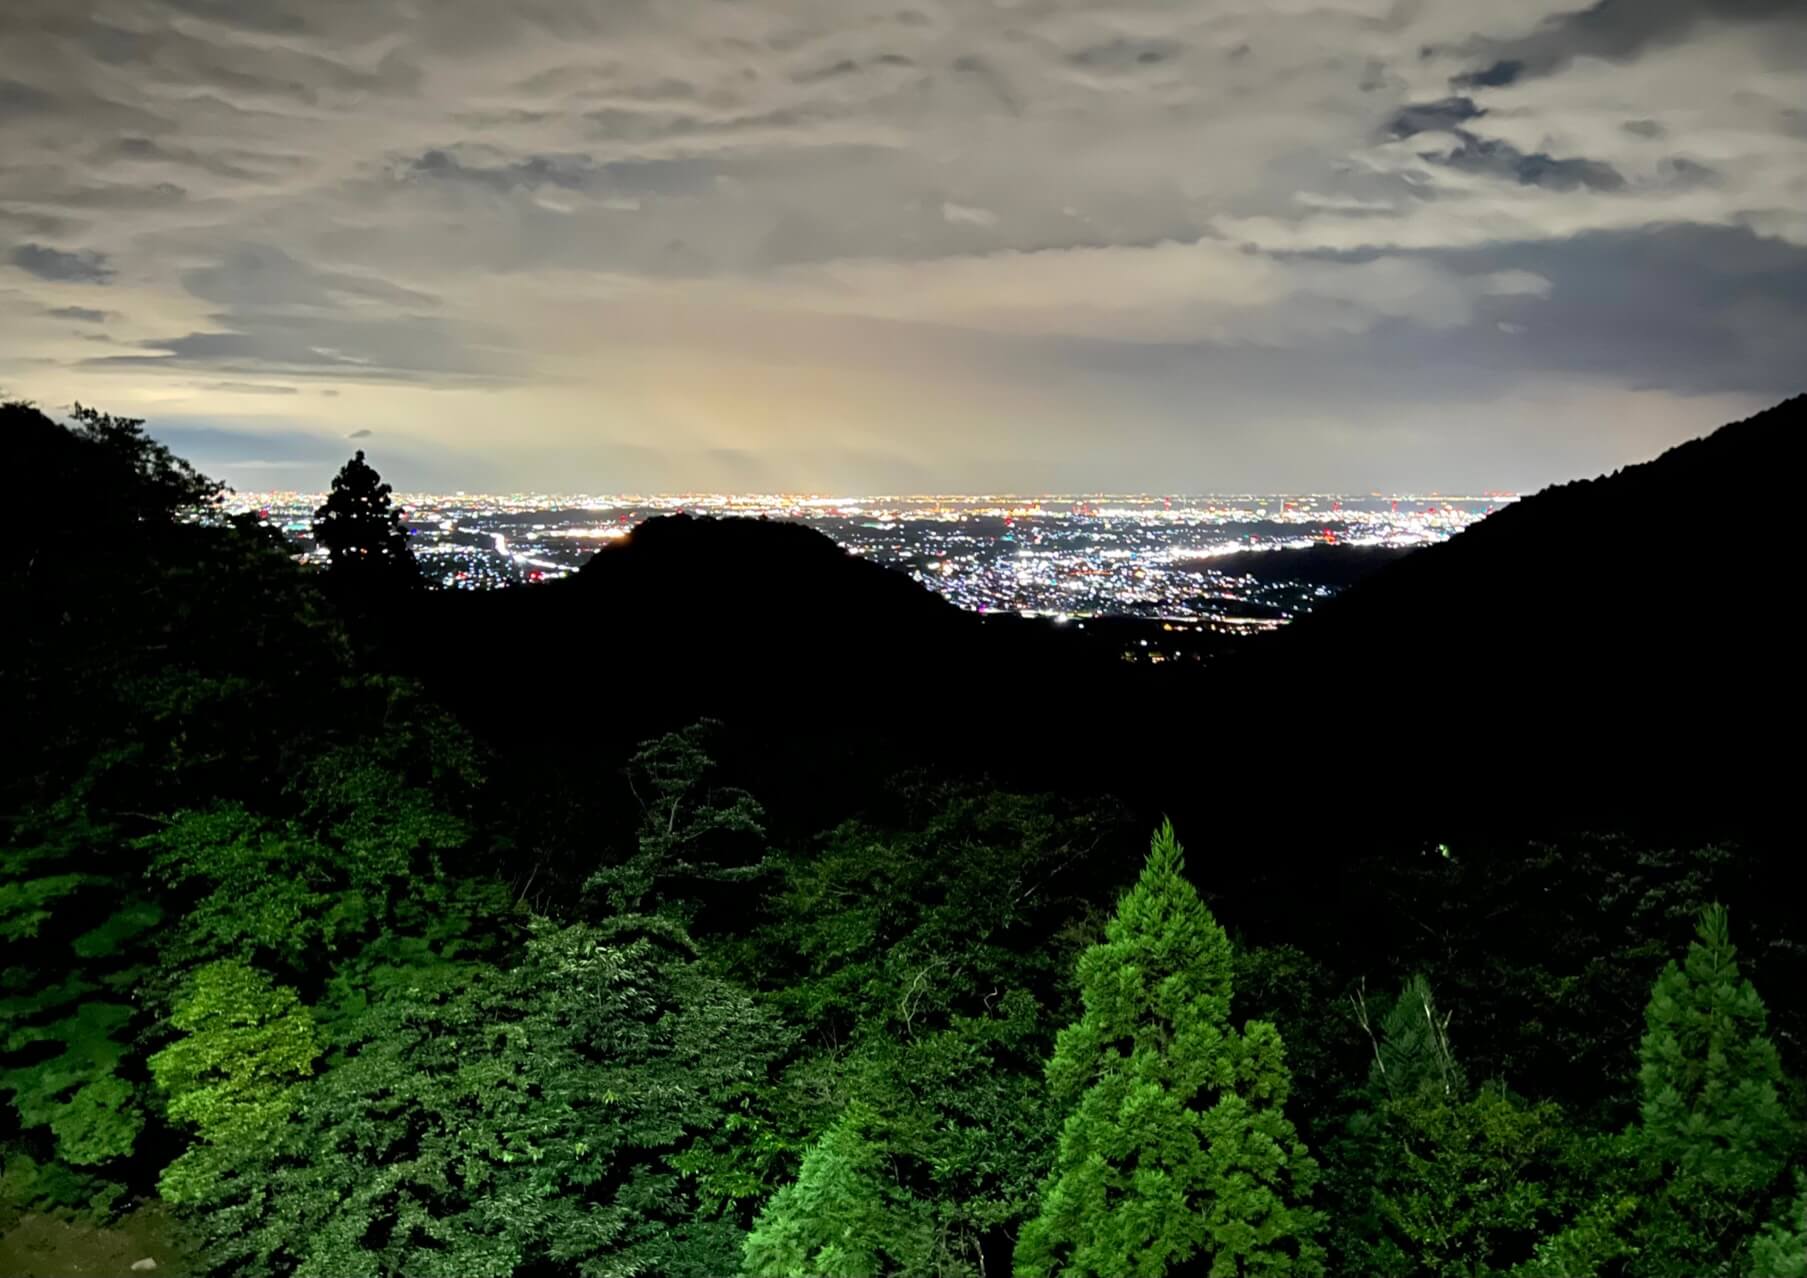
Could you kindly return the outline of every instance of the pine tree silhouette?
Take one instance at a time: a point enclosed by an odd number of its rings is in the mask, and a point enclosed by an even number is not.
[[[324,504],[315,511],[312,527],[316,540],[329,551],[332,575],[341,582],[409,587],[420,584],[419,570],[408,542],[408,533],[391,501],[392,489],[366,461],[364,452],[360,449],[333,480],[331,493]]]

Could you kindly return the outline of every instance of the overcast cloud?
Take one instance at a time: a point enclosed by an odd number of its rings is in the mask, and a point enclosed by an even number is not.
[[[1523,488],[1632,461],[1807,386],[1807,6],[1785,0],[1217,0],[1192,4],[1087,0],[266,0],[8,0],[0,9],[0,391],[142,414],[240,487],[319,487],[354,431],[396,483],[607,491],[777,486],[842,491]]]

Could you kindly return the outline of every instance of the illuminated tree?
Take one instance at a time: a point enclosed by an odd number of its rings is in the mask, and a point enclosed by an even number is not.
[[[1787,1184],[1783,1177],[1798,1137],[1781,1098],[1783,1075],[1778,1051],[1767,1034],[1767,1010],[1752,984],[1740,975],[1723,906],[1705,910],[1684,965],[1670,962],[1656,983],[1645,1015],[1647,1029],[1640,1048],[1641,1119],[1630,1140],[1652,1185],[1639,1268],[1649,1274],[1706,1273],[1735,1260],[1748,1242],[1759,1205]]]
[[[1070,1108],[1038,1216],[1022,1230],[1014,1260],[1018,1278],[1157,1278],[1190,1261],[1221,1277],[1322,1273],[1322,1254],[1313,1238],[1319,1221],[1307,1203],[1318,1169],[1283,1111],[1291,1083],[1278,1033],[1270,1024],[1252,1020],[1240,1032],[1230,1025],[1232,954],[1229,940],[1183,874],[1182,852],[1170,824],[1158,830],[1140,880],[1118,905],[1103,942],[1088,949],[1077,964],[1084,1015],[1060,1034],[1047,1076],[1058,1100]]]
[[[926,1274],[935,1272],[932,1228],[925,1208],[891,1180],[881,1146],[867,1133],[874,1117],[857,1105],[835,1122],[803,1159],[796,1181],[780,1189],[769,1201],[744,1244],[743,1273],[750,1278],[787,1278],[801,1274],[834,1275],[838,1278],[877,1278],[882,1274]]]

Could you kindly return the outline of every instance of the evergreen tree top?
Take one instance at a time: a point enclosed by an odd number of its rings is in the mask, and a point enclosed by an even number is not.
[[[1095,1002],[1102,1012],[1121,996],[1147,1008],[1167,1024],[1196,1018],[1218,1023],[1227,1021],[1231,1000],[1232,956],[1228,938],[1185,875],[1185,855],[1170,822],[1164,822],[1153,837],[1147,862],[1136,884],[1124,895],[1106,929],[1106,941],[1092,948],[1079,962],[1079,979],[1089,1009]]]
[[[1767,1036],[1767,1009],[1752,983],[1742,977],[1730,937],[1728,912],[1716,904],[1703,911],[1683,966],[1670,960],[1657,982],[1645,1012],[1646,1030],[1641,1049],[1642,1071],[1647,1099],[1654,1089],[1672,1088],[1686,1097],[1704,1094],[1720,1073],[1780,1085],[1782,1073],[1777,1049]]]
[[[1013,1264],[1019,1278],[1158,1278],[1201,1256],[1215,1276],[1320,1274],[1316,1215],[1307,1204],[1317,1168],[1282,1110],[1290,1087],[1281,1040],[1271,1024],[1254,1020],[1239,1032],[1229,1024],[1233,954],[1227,937],[1184,874],[1184,856],[1170,824],[1162,823],[1139,881],[1120,901],[1103,941],[1087,950],[1077,965],[1084,1014],[1060,1034],[1047,1072],[1055,1099],[1067,1109],[1053,1173],[1045,1184],[1040,1212],[1020,1233]]]
[[[334,477],[330,494],[314,514],[313,535],[329,553],[333,570],[337,575],[366,577],[379,572],[385,581],[413,584],[418,572],[408,541],[408,533],[401,521],[402,512],[391,503],[392,488],[366,460],[365,452],[359,449]]]
[[[1783,1075],[1778,1049],[1767,1035],[1767,1010],[1751,982],[1740,975],[1725,908],[1715,905],[1704,911],[1683,965],[1670,961],[1655,984],[1646,1011],[1646,1031],[1640,1047],[1641,1120],[1637,1141],[1654,1168],[1674,1168],[1724,1192],[1748,1193],[1771,1184],[1780,1175],[1796,1136],[1780,1098]]]

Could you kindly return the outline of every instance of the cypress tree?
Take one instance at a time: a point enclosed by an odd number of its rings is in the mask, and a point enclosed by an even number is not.
[[[1428,980],[1419,973],[1408,980],[1383,1019],[1379,1035],[1374,1038],[1374,1063],[1370,1069],[1369,1090],[1375,1096],[1401,1097],[1420,1095],[1454,1096],[1463,1090],[1465,1080],[1448,1043],[1449,1015],[1438,1012]],[[1366,1024],[1365,1008],[1358,1006]]]
[[[856,1101],[804,1156],[796,1181],[773,1194],[743,1245],[743,1273],[749,1278],[783,1278],[817,1274],[839,1278],[877,1278],[881,1275],[925,1275],[936,1272],[933,1232],[925,1209],[888,1174],[884,1152],[870,1131],[875,1117]]]
[[[1360,1109],[1350,1117],[1346,1134],[1330,1151],[1331,1249],[1336,1272],[1387,1278],[1467,1278],[1500,1273],[1531,1257],[1533,1239],[1573,1213],[1573,1186],[1580,1181],[1573,1130],[1555,1104],[1529,1103],[1492,1081],[1471,1092],[1449,1044],[1449,1014],[1439,1013],[1427,978],[1417,974],[1408,980],[1374,1032],[1363,997],[1355,1001],[1358,1018],[1373,1037],[1374,1056]]]
[[[1170,824],[1162,824],[1138,883],[1121,900],[1102,941],[1082,954],[1077,971],[1084,1009],[1081,1019],[1061,1032],[1047,1075],[1057,1103],[1067,1110],[1054,1170],[1045,1185],[1039,1215],[1022,1230],[1014,1259],[1018,1278],[1158,1278],[1193,1260],[1217,1278],[1248,1274],[1321,1274],[1316,1214],[1305,1206],[1318,1170],[1283,1111],[1290,1085],[1279,1035],[1270,1024],[1252,1020],[1239,1033],[1230,1023],[1232,957],[1230,942],[1183,873],[1183,855]]]
[[[1786,1203],[1778,1214],[1778,1220],[1752,1243],[1748,1272],[1755,1278],[1807,1278],[1807,1171],[1796,1176],[1798,1194]]]
[[[1649,1188],[1638,1270],[1655,1275],[1709,1273],[1738,1262],[1764,1213],[1763,1206],[1785,1187],[1784,1174],[1797,1135],[1781,1099],[1782,1069],[1777,1049],[1767,1035],[1767,1010],[1752,984],[1740,976],[1724,907],[1715,905],[1704,912],[1683,966],[1670,961],[1656,983],[1645,1013],[1646,1029],[1640,1048],[1641,1114],[1629,1141]]]

